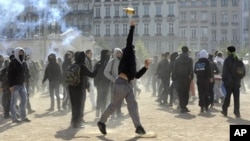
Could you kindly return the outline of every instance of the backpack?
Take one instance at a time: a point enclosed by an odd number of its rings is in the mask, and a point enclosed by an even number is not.
[[[235,59],[233,63],[233,67],[232,72],[233,78],[238,79],[242,79],[245,75],[246,69],[245,71],[245,66],[242,60],[238,59]]]
[[[66,80],[65,80],[68,85],[75,86],[79,85],[80,81],[80,66],[77,64],[71,64],[68,68],[66,72]]]

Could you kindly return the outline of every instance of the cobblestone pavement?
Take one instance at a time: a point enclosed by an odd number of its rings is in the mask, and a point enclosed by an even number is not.
[[[72,140],[76,141],[80,140],[95,141],[101,140],[106,141],[144,141],[202,141],[229,141],[229,124],[250,124],[250,114],[249,110],[250,104],[250,94],[241,94],[241,110],[242,118],[236,119],[233,114],[233,101],[231,98],[231,105],[228,111],[229,116],[227,119],[220,114],[221,106],[217,105],[208,113],[199,114],[199,108],[197,105],[197,99],[194,103],[190,102],[189,108],[191,112],[187,114],[180,114],[175,104],[172,108],[161,106],[155,102],[156,97],[151,97],[150,92],[143,91],[137,98],[141,120],[144,127],[148,132],[152,131],[157,133],[157,138],[135,138],[135,129],[129,116],[126,106],[123,106],[122,111],[125,116],[107,122],[107,130],[108,134],[102,137],[95,123],[99,120],[95,116],[95,111],[92,110],[89,97],[86,99],[86,111],[84,119],[86,122],[84,128],[76,129],[69,128],[71,115],[70,111],[56,112],[58,111],[50,112],[45,111],[49,108],[49,97],[47,93],[39,94],[35,94],[31,99],[31,101],[33,108],[36,112],[27,116],[33,121],[27,123],[15,124],[8,120],[2,118],[2,112],[0,112],[0,141],[41,141]]]

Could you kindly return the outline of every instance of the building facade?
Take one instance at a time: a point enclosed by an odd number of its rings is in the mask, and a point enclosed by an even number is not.
[[[8,40],[40,40],[39,46],[44,47],[43,52],[47,51],[51,44],[52,40],[60,40],[60,34],[70,28],[80,31],[83,36],[89,37],[93,36],[96,44],[103,45],[110,49],[117,47],[124,48],[129,28],[129,21],[134,18],[137,23],[135,30],[134,44],[137,40],[141,40],[144,44],[144,46],[150,55],[159,55],[167,51],[171,52],[180,51],[181,46],[186,45],[194,52],[205,49],[212,53],[216,50],[223,49],[229,45],[234,45],[238,48],[245,46],[249,46],[249,0],[152,0],[72,0],[68,1],[60,0],[50,0],[48,6],[49,8],[41,10],[28,1],[25,4],[25,10],[16,18],[18,22],[9,22],[1,33],[1,40]],[[135,15],[127,15],[122,9],[130,6],[135,9]],[[52,16],[56,15],[47,10],[48,9],[55,9],[60,9],[61,14],[59,18]],[[82,46],[80,42],[77,46]]]

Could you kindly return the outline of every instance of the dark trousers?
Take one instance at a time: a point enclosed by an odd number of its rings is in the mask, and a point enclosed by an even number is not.
[[[188,105],[189,97],[189,92],[191,80],[189,79],[177,79],[176,82],[176,89],[178,94],[179,100],[179,105],[181,109],[185,109],[187,108],[186,106]]]
[[[85,110],[86,94],[86,90],[85,87],[82,91],[82,96],[81,109],[80,119],[83,119]]]
[[[10,109],[11,95],[10,91],[9,91],[7,87],[3,92],[2,99],[2,104],[4,111],[4,117],[6,117],[10,115]]]
[[[76,124],[81,122],[83,110],[83,94],[82,90],[83,91],[82,87],[76,87],[70,86],[68,87],[71,104],[72,114],[71,120],[71,123]]]
[[[60,104],[59,89],[59,82],[55,81],[49,81],[49,91],[51,103],[50,108],[53,109],[54,109],[54,94],[56,97],[57,103],[57,107],[59,111],[60,109]]]
[[[167,104],[168,99],[169,85],[170,81],[169,83],[169,79],[161,79],[161,83],[163,88],[161,92],[160,98],[160,102],[163,104]]]
[[[231,95],[233,92],[234,102],[234,114],[240,114],[240,103],[239,105],[240,97],[240,86],[234,85],[230,86],[227,86],[225,87],[226,91],[226,95],[222,108],[223,111],[227,112],[227,110],[230,104]]]
[[[214,103],[214,94],[215,96],[214,91],[214,84],[216,83],[212,82],[209,82],[209,104],[213,105]]]
[[[197,78],[198,96],[199,94],[199,106],[203,108],[208,107],[210,103],[209,100],[209,79],[203,79]]]
[[[172,82],[169,88],[169,93],[170,97],[169,104],[171,104],[172,105],[174,100],[174,96],[175,84],[176,86],[175,81],[172,81]]]
[[[96,109],[97,111],[101,111],[101,113],[104,112],[105,109],[107,105],[107,99],[108,91],[110,87],[106,85],[102,85],[104,86],[97,86],[97,94]]]

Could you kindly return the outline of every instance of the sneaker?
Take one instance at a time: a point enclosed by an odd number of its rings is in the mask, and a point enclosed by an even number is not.
[[[202,106],[200,109],[200,113],[203,113],[204,112],[204,108]]]
[[[185,109],[181,109],[181,113],[186,113],[191,111],[187,108],[183,108]]]
[[[146,134],[146,133],[143,127],[142,126],[138,126],[136,129],[135,133],[139,134],[140,135]]]
[[[32,121],[27,118],[20,120],[23,122],[28,122]]]
[[[17,119],[16,119],[11,122],[13,123],[21,123],[21,121]]]
[[[106,135],[107,134],[106,131],[106,125],[103,123],[99,121],[97,124],[99,129],[102,134]]]
[[[221,111],[221,115],[222,113],[226,118],[227,116],[227,112],[225,111]]]
[[[236,118],[240,118],[242,116],[238,113],[234,113]]]

